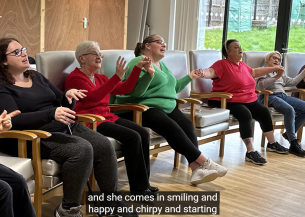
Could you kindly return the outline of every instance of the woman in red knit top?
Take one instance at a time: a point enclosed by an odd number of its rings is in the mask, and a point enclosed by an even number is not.
[[[149,160],[149,147],[150,137],[147,130],[131,121],[121,118],[110,112],[109,104],[110,94],[118,95],[128,93],[132,91],[138,80],[142,68],[148,69],[151,65],[150,59],[146,57],[140,60],[133,69],[130,77],[124,82],[120,82],[128,67],[124,68],[126,63],[123,58],[119,57],[117,61],[116,72],[110,79],[105,75],[94,73],[101,68],[102,58],[99,46],[96,42],[90,41],[85,41],[77,46],[75,54],[81,68],[77,68],[67,76],[65,88],[79,88],[87,90],[87,97],[78,101],[74,109],[78,113],[89,113],[103,116],[107,120],[98,123],[97,131],[105,136],[111,137],[119,141],[122,145],[130,188],[130,191],[134,194],[149,195],[153,195],[158,191],[157,187],[150,186],[149,181],[150,169]]]

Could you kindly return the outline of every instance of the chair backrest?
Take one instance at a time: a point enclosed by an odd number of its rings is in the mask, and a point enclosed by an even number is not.
[[[266,51],[244,51],[243,54],[242,61],[252,68],[264,67],[263,66],[265,65],[265,61],[264,60],[265,56],[270,52]]]
[[[190,71],[192,71],[196,69],[203,69],[208,68],[211,66],[217,61],[222,59],[222,56],[221,51],[217,50],[192,50],[194,51],[189,51],[190,65]],[[197,92],[207,93],[211,92],[212,88],[212,80],[210,79],[194,79],[191,84],[191,90]]]
[[[109,78],[111,77],[115,74],[116,70],[116,63],[119,56],[124,57],[127,63],[129,62],[135,57],[134,52],[135,51],[129,50],[103,50],[101,51],[104,56],[101,68],[98,73],[104,74],[105,75]]]
[[[283,67],[284,65],[286,75],[293,78],[298,75],[298,73],[302,67],[304,64],[305,66],[305,53],[285,53],[283,56],[284,61],[283,63]]]
[[[75,51],[50,51],[46,52],[38,53],[36,55],[36,63],[37,71],[43,74],[46,78],[50,80],[50,82],[58,88],[63,91],[64,89],[65,80],[68,74],[72,72],[75,68],[75,67],[79,67],[79,63],[77,61],[75,57]]]
[[[173,74],[176,79],[179,79],[187,75],[188,75],[187,58],[186,53],[183,51],[173,50],[171,51],[166,51],[165,54],[164,58],[161,61],[165,63],[168,68]],[[180,98],[188,98],[190,93],[190,89],[188,84],[181,92],[177,94],[177,97]]]

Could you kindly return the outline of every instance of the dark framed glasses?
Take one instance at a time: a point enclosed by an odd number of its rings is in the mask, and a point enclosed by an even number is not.
[[[167,46],[165,45],[167,45],[165,41],[159,40],[155,40],[151,42],[151,43],[155,42],[159,44]]]
[[[27,48],[24,47],[20,49],[17,49],[11,52],[6,54],[6,55],[13,54],[16,56],[20,56],[22,53],[22,52],[27,53]]]
[[[84,54],[81,56],[92,55],[96,57],[100,57],[101,59],[104,58],[104,54],[100,53],[99,54],[95,53],[88,53]]]

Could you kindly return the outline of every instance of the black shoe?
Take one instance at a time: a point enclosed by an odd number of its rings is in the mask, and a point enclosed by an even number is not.
[[[289,153],[288,149],[282,146],[277,142],[275,142],[271,144],[269,142],[267,145],[267,149],[265,150],[272,152],[274,152],[282,154],[287,154]]]
[[[157,187],[152,186],[148,185],[150,186],[148,187],[151,192],[158,192],[159,190],[159,188]]]
[[[250,151],[252,152],[247,152],[246,155],[245,160],[246,158],[246,160],[258,165],[262,165],[268,162],[256,151]]]
[[[286,132],[282,134],[283,138],[287,140],[288,142],[289,140],[288,139],[287,132]]]
[[[155,197],[157,196],[155,192],[152,192],[148,187],[146,190],[142,191],[131,191],[131,194],[134,195],[150,196],[153,196],[153,198],[157,198]]]
[[[289,153],[293,154],[300,157],[305,157],[305,151],[301,148],[300,144],[299,144],[297,139],[293,140],[290,143]]]

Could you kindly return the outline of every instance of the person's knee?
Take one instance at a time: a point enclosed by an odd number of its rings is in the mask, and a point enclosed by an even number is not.
[[[28,188],[25,178],[20,174],[16,173],[14,177],[14,186],[18,187],[20,190],[23,190]]]
[[[295,116],[295,111],[293,107],[289,106],[285,107],[285,109],[283,110],[284,114],[283,112],[284,116],[287,115],[292,118],[296,117]]]
[[[9,199],[10,198],[12,198],[13,192],[11,187],[7,182],[0,180],[0,199],[1,203]]]
[[[70,154],[74,158],[79,161],[81,161],[84,163],[92,161],[93,157],[93,149],[91,143],[84,139],[79,139],[75,144],[75,148],[71,150]]]

